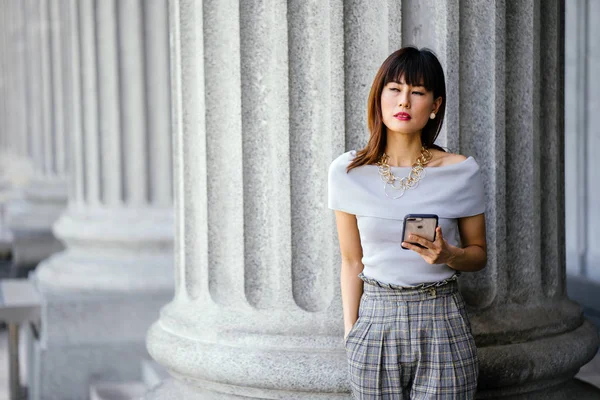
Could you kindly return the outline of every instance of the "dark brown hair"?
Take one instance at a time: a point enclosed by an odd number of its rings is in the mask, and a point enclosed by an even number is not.
[[[366,147],[356,152],[356,156],[347,168],[347,172],[356,167],[367,164],[374,164],[379,161],[384,152],[387,140],[387,130],[384,124],[381,109],[381,93],[386,84],[390,82],[398,82],[402,76],[408,85],[423,85],[427,91],[432,91],[434,100],[441,96],[442,102],[434,120],[430,119],[422,130],[421,135],[422,145],[427,148],[433,148],[443,151],[447,151],[434,143],[441,129],[445,113],[446,95],[444,72],[439,61],[432,51],[425,48],[419,49],[413,46],[408,46],[400,49],[391,54],[383,63],[379,69],[372,84],[368,100],[368,126],[370,137]]]

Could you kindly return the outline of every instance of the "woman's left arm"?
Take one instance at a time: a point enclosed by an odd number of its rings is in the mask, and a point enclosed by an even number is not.
[[[436,230],[436,240],[433,242],[419,236],[414,235],[410,235],[409,239],[426,247],[422,248],[403,241],[403,246],[408,248],[420,254],[423,259],[431,264],[446,264],[455,270],[472,272],[480,270],[484,268],[487,262],[486,231],[484,213],[473,216],[460,218],[458,220],[458,227],[461,239],[462,247],[453,246],[447,243],[443,237],[441,227],[438,226]]]
[[[450,267],[456,270],[471,272],[481,270],[486,266],[487,260],[486,233],[485,220],[484,213],[473,216],[460,218],[458,220],[458,227],[461,239],[462,248],[451,246],[452,255],[446,264]]]

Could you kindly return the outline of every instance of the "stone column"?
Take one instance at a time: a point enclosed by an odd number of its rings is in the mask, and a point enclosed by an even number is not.
[[[2,39],[0,39],[0,46],[2,46],[2,58],[0,62],[0,86],[3,96],[0,105],[2,112],[2,118],[0,148],[5,155],[10,155],[14,157],[22,157],[27,156],[28,145],[25,84],[26,76],[23,70],[25,65],[25,27],[24,10],[20,3],[3,0],[0,4],[2,12],[1,18],[2,24]],[[2,160],[2,165],[6,164],[7,160]]]
[[[228,393],[230,398],[297,398],[303,393],[327,393],[327,399],[344,397],[346,371],[341,343],[342,328],[340,296],[337,272],[339,260],[333,240],[334,221],[326,207],[326,175],[328,160],[344,149],[344,34],[342,1],[333,1],[331,8],[305,2],[275,1],[266,6],[256,2],[218,1],[185,1],[171,1],[170,15],[171,25],[174,132],[175,136],[176,276],[176,298],[162,310],[160,321],[152,327],[147,341],[151,355],[188,384],[172,381],[158,389],[150,398],[216,398],[217,393]]]
[[[12,252],[12,262],[17,269],[23,267],[33,268],[37,263],[51,254],[62,249],[61,245],[54,237],[51,230],[53,224],[66,206],[66,175],[67,165],[65,157],[66,146],[62,100],[63,89],[62,84],[63,67],[61,63],[60,46],[60,25],[53,9],[53,3],[46,0],[32,0],[23,2],[10,2],[19,12],[21,21],[25,17],[26,31],[19,39],[27,44],[20,67],[21,75],[27,77],[23,92],[25,101],[20,102],[18,107],[26,118],[25,128],[21,134],[23,138],[29,138],[28,149],[34,169],[31,179],[23,186],[22,195],[19,199],[10,203],[7,208],[7,223],[13,235]]]
[[[596,23],[600,18],[600,2],[587,1],[566,2],[565,29],[566,75],[565,96],[565,150],[566,154],[565,173],[567,260],[567,288],[569,295],[590,310],[589,316],[600,327],[600,249],[596,244],[600,239],[600,210],[598,206],[600,202],[600,175],[598,171],[595,151],[600,143],[600,136],[598,128],[600,116],[597,110],[600,109],[600,46],[597,38],[600,33],[600,25]]]
[[[340,262],[332,212],[326,208],[327,165],[341,152],[366,145],[366,98],[376,70],[387,55],[404,44],[429,45],[439,54],[447,74],[448,102],[446,128],[439,141],[452,151],[474,156],[482,166],[487,196],[488,267],[483,271],[461,276],[461,289],[468,302],[481,362],[480,397],[487,398],[544,390],[542,398],[579,388],[569,380],[597,350],[598,338],[595,329],[582,316],[580,307],[565,296],[563,136],[563,1],[497,3],[491,7],[478,1],[447,2],[332,1],[327,6],[298,1],[263,3],[175,0],[170,2],[175,146],[176,268],[176,295],[147,334],[148,351],[174,375],[145,397],[149,399],[192,398],[348,398],[346,357],[342,343],[343,328],[338,274]]]
[[[486,215],[488,246],[488,266],[483,271],[461,276],[461,289],[468,303],[479,354],[481,370],[479,389],[482,398],[524,393],[547,388],[538,395],[545,399],[576,388],[569,381],[581,366],[592,358],[598,347],[598,336],[594,327],[583,318],[581,308],[565,295],[565,277],[564,74],[564,0],[496,3],[493,7],[478,1],[444,2],[404,1],[403,42],[433,48],[439,55],[446,70],[448,102],[445,132],[440,141],[452,151],[475,156],[482,166],[488,200]]]
[[[32,167],[28,155],[29,141],[28,124],[26,104],[26,76],[24,72],[26,44],[26,34],[25,17],[21,3],[4,0],[0,4],[1,35],[0,40],[0,104],[0,256],[6,256],[12,251],[13,241],[13,236],[7,223],[7,207],[10,202],[22,197],[22,189],[30,180],[32,173]]]
[[[447,125],[447,132],[453,132],[454,139],[447,141],[458,143],[453,149],[474,156],[482,165],[488,199],[486,218],[488,237],[488,264],[486,270],[473,274],[465,274],[460,286],[471,309],[472,321],[480,356],[481,373],[479,387],[481,397],[496,397],[544,389],[541,399],[557,395],[563,390],[575,390],[569,381],[582,365],[591,359],[597,350],[598,338],[595,328],[584,319],[580,307],[566,297],[565,288],[564,103],[564,1],[555,0],[542,2],[509,2],[490,7],[475,1],[462,3],[460,7],[441,12],[441,19],[459,21],[460,29],[450,53],[459,62],[452,68],[447,64],[446,69],[457,69],[458,83],[448,102],[460,104],[457,123]],[[429,31],[436,19],[422,26],[423,31]]]
[[[160,320],[151,328],[147,341],[149,353],[178,379],[168,381],[148,395],[149,399],[186,398],[313,398],[316,394],[325,399],[347,398],[346,363],[342,342],[343,329],[338,270],[340,264],[332,212],[326,208],[328,162],[345,150],[345,124],[355,120],[347,111],[364,108],[365,98],[356,93],[346,97],[346,88],[365,94],[358,78],[374,75],[377,59],[397,45],[369,31],[356,32],[352,21],[363,20],[374,26],[393,11],[366,1],[360,7],[331,0],[326,7],[315,2],[295,1],[256,2],[171,0],[170,5],[174,132],[176,232],[176,296],[162,311]],[[355,47],[344,53],[344,34]],[[370,54],[359,54],[357,42],[370,44],[363,47]],[[364,69],[345,68],[344,63],[362,66],[367,65]]]
[[[63,21],[62,54],[67,63],[64,82],[71,82],[63,97],[71,139],[70,153],[72,171],[68,208],[54,226],[54,232],[67,249],[40,263],[34,278],[44,300],[41,337],[36,346],[36,391],[45,399],[87,399],[90,384],[95,380],[133,380],[141,378],[140,362],[147,354],[144,345],[145,333],[161,307],[173,295],[172,246],[173,239],[172,212],[170,114],[167,12],[166,2],[53,0],[52,6]]]
[[[5,219],[5,205],[9,196],[11,187],[7,172],[7,166],[6,158],[9,154],[9,146],[8,119],[10,115],[8,108],[10,104],[8,100],[10,95],[8,88],[10,69],[8,63],[9,57],[4,56],[0,58],[0,257],[5,258],[9,257],[12,239],[9,231],[6,226]],[[1,0],[0,5],[0,54],[9,54],[8,45],[10,41],[8,37],[10,32],[6,7],[6,0]]]

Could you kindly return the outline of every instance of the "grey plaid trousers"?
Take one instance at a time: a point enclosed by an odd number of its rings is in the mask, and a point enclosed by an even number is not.
[[[443,281],[427,288],[407,289],[366,277],[362,273],[358,276],[365,282],[363,293],[360,302],[358,319],[348,334],[345,343],[348,362],[348,369],[353,398],[358,399],[419,400],[430,399],[459,400],[474,399],[478,375],[478,363],[477,352],[465,306],[455,278]]]

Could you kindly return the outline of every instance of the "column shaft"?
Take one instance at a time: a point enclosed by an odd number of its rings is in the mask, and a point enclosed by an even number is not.
[[[66,166],[64,147],[66,146],[63,107],[63,72],[60,47],[60,29],[57,6],[54,1],[9,2],[13,7],[13,22],[21,25],[12,41],[17,45],[19,53],[12,56],[20,72],[15,72],[15,114],[22,120],[18,134],[19,141],[17,146],[24,157],[30,158],[33,169],[26,183],[22,184],[20,195],[11,201],[7,207],[7,223],[13,233],[12,256],[13,274],[19,274],[18,269],[34,267],[39,261],[62,248],[51,232],[51,226],[65,206],[66,198],[65,176]]]
[[[54,67],[51,57],[52,33],[52,26],[50,18],[50,0],[41,0],[36,2],[40,13],[39,25],[37,33],[39,37],[40,64],[37,65],[40,70],[41,80],[41,88],[40,92],[41,100],[41,110],[42,118],[41,122],[42,140],[42,157],[40,161],[40,167],[38,172],[45,176],[51,176],[55,174],[56,168],[56,162],[55,157],[56,153],[55,140],[56,131],[54,120],[59,117],[54,114],[53,90],[59,90],[53,84],[52,80]]]
[[[144,46],[145,55],[144,64],[147,75],[155,78],[146,84],[147,132],[147,144],[145,150],[148,154],[148,190],[149,201],[160,206],[172,206],[172,134],[166,134],[171,132],[170,120],[164,117],[164,111],[172,108],[169,87],[161,82],[168,82],[170,70],[169,58],[167,54],[169,46],[168,15],[168,6],[166,1],[144,2],[144,35],[146,39]]]
[[[126,164],[124,178],[126,191],[123,195],[123,200],[132,205],[142,205],[148,201],[148,154],[147,131],[145,118],[146,110],[144,85],[145,77],[143,49],[144,51],[142,3],[127,1],[118,3],[119,9],[118,15],[120,51],[128,55],[122,58],[121,67],[121,80],[127,82],[128,89],[121,94],[121,105],[122,115],[120,128],[123,132],[123,157]]]
[[[167,19],[165,15],[166,1],[138,1],[50,0],[51,17],[60,22],[60,31],[51,37],[57,38],[52,54],[55,66],[65,63],[60,80],[61,95],[53,98],[62,105],[62,126],[71,140],[64,158],[71,168],[68,207],[52,228],[55,233],[66,246],[65,250],[41,262],[32,278],[41,293],[44,306],[40,339],[35,344],[34,393],[52,393],[53,398],[68,399],[88,398],[90,381],[110,374],[111,378],[126,381],[139,379],[142,358],[146,357],[144,337],[160,306],[172,298],[173,221],[170,155],[170,117],[169,100],[152,98],[169,92]],[[149,61],[158,65],[147,67]]]
[[[446,130],[455,134],[457,144],[465,154],[476,154],[478,159],[488,161],[480,166],[486,176],[484,183],[488,200],[486,211],[487,243],[488,260],[486,268],[476,274],[470,274],[462,280],[463,293],[469,301],[483,308],[490,305],[497,297],[506,291],[506,282],[503,278],[503,271],[507,261],[505,257],[507,253],[506,237],[503,229],[506,205],[507,187],[506,177],[500,168],[495,174],[492,165],[505,166],[506,132],[505,113],[505,69],[506,59],[505,54],[506,38],[504,5],[498,4],[494,7],[485,7],[481,2],[469,1],[461,4],[459,25],[460,31],[458,75],[461,79],[455,86],[454,99],[460,107],[459,124]],[[498,132],[492,143],[488,142],[481,143],[480,138],[485,132]],[[478,48],[477,59],[473,59],[465,49]],[[486,38],[486,45],[482,47],[478,38]],[[476,293],[476,299],[470,299],[470,293]],[[446,112],[448,116],[451,112],[449,104]],[[451,91],[447,100],[451,103]]]
[[[148,173],[151,160],[155,157],[161,161],[170,158],[159,153],[169,153],[170,147],[157,148],[157,154],[150,154],[146,151],[148,143],[146,87],[150,85],[169,87],[164,75],[146,75],[142,61],[145,57],[144,15],[142,3],[109,1],[96,4],[86,1],[64,4],[66,25],[63,29],[73,33],[68,41],[64,41],[61,53],[68,53],[72,64],[67,70],[72,82],[67,95],[69,110],[64,115],[79,114],[68,123],[72,128],[73,145],[70,149],[73,158],[72,191],[70,195],[68,211],[55,227],[56,232],[69,247],[67,253],[72,250],[82,251],[89,246],[96,248],[101,241],[110,249],[135,254],[145,251],[159,253],[168,249],[171,192],[170,183],[160,182],[157,186],[168,191],[150,199],[148,187],[158,181]],[[67,286],[82,284],[91,288],[94,283],[89,276],[81,282],[76,270],[67,280]],[[169,109],[156,110],[154,119],[164,126],[169,120]],[[125,285],[145,286],[143,278],[136,284],[133,272]],[[158,224],[156,229],[144,230],[158,221],[167,222],[166,226]],[[159,221],[144,218],[131,226],[130,221],[154,215]],[[51,287],[61,283],[49,281],[45,283]],[[94,221],[95,229],[84,229]],[[94,43],[102,43],[101,47],[94,47]],[[166,50],[163,46],[162,55],[166,57]],[[163,45],[168,43],[163,37]],[[85,157],[80,154],[83,148]]]
[[[315,227],[312,221],[321,221],[320,230],[327,231],[335,228],[332,218],[324,218],[321,207],[314,207],[325,203],[322,194],[327,192],[326,182],[306,178],[320,175],[322,170],[328,167],[323,161],[332,157],[338,150],[343,148],[344,134],[344,102],[343,17],[342,1],[330,2],[330,10],[306,2],[296,1],[289,4],[288,14],[290,82],[289,91],[289,143],[291,227],[291,269],[290,273],[293,300],[301,310],[316,312],[326,309],[340,296],[338,285],[330,285],[336,278],[336,270],[326,268],[314,268],[325,261],[334,265],[339,263],[337,251],[319,234],[315,234]],[[330,135],[324,135],[323,131],[336,132]]]
[[[27,68],[26,70],[28,78],[28,112],[30,124],[31,146],[30,152],[32,160],[37,171],[42,170],[44,157],[43,150],[44,143],[43,132],[46,128],[44,125],[42,102],[42,82],[41,67],[42,61],[41,38],[40,33],[42,24],[41,19],[39,1],[29,0],[26,3],[27,33]]]
[[[96,64],[97,68],[98,110],[98,134],[100,165],[100,177],[96,176],[91,179],[100,179],[101,191],[100,203],[108,206],[117,207],[123,203],[123,188],[125,176],[123,165],[124,158],[121,126],[120,85],[125,85],[119,72],[119,57],[118,16],[116,0],[108,0],[95,3],[95,20],[93,25],[96,29],[95,35],[97,55]]]
[[[265,397],[317,392],[329,397],[341,395],[345,373],[341,358],[331,356],[330,349],[339,343],[341,310],[335,272],[340,259],[331,240],[335,222],[326,207],[325,181],[316,177],[325,171],[332,156],[342,151],[345,143],[346,78],[344,66],[344,9],[340,0],[325,8],[304,2],[280,2],[266,8],[262,4],[208,1],[202,5],[188,0],[170,2],[175,150],[177,296],[163,311],[161,322],[152,328],[148,342],[150,353],[162,363],[193,380],[192,392],[206,395],[228,391],[232,399],[241,394]],[[171,351],[174,346],[206,355],[202,366]],[[275,383],[269,377],[272,370],[283,371]],[[324,374],[331,378],[325,381],[317,377]],[[309,366],[314,362],[321,366],[317,369]],[[237,362],[227,362],[235,354]],[[200,307],[203,313],[191,312]]]
[[[239,146],[243,148],[243,176],[245,181],[253,181],[254,185],[244,187],[243,197],[245,209],[254,211],[244,215],[244,229],[254,233],[244,236],[245,268],[244,292],[247,301],[257,308],[268,308],[290,301],[285,296],[291,294],[290,267],[290,169],[289,159],[289,134],[288,73],[287,2],[277,1],[269,7],[250,1],[240,3],[241,64],[245,66],[241,88],[242,92],[242,128],[245,133]],[[214,153],[210,144],[207,148],[208,169],[222,158],[223,152]],[[209,206],[223,196],[213,197],[213,192],[208,190]],[[211,223],[211,212],[209,211],[209,237],[216,225]],[[271,24],[271,20],[280,20],[282,24]],[[209,137],[218,133],[206,130]]]
[[[75,143],[83,147],[85,156],[75,164],[74,176],[79,179],[83,179],[83,188],[77,192],[84,191],[86,197],[79,199],[79,202],[86,202],[93,206],[101,203],[100,154],[98,111],[97,62],[94,5],[93,0],[82,0],[75,6],[73,23],[78,29],[80,39],[78,48],[80,57],[81,83],[82,100],[81,105],[82,123],[81,140],[75,135]],[[86,173],[81,175],[79,168]]]
[[[236,277],[244,273],[245,246],[243,233],[244,215],[243,202],[231,201],[214,202],[215,198],[225,198],[229,195],[242,200],[245,194],[243,182],[244,167],[243,125],[242,104],[251,99],[242,95],[242,37],[240,23],[226,24],[227,20],[239,21],[241,10],[239,1],[224,1],[209,1],[204,4],[202,19],[207,42],[219,45],[204,47],[204,53],[197,56],[197,63],[204,63],[205,99],[205,128],[201,127],[207,146],[205,158],[205,169],[198,171],[206,182],[207,219],[209,257],[206,264],[193,274],[203,274],[199,285],[189,282],[188,289],[192,298],[208,289],[219,302],[233,304],[246,301],[244,282]],[[256,79],[255,71],[247,71],[244,79],[252,86],[273,75],[265,71],[265,76]],[[210,261],[223,260],[230,268],[221,268]],[[187,53],[192,47],[182,46],[182,52]],[[257,5],[248,3],[247,7],[252,8]],[[184,146],[187,139],[185,135],[182,139]],[[281,4],[277,4],[275,9],[281,9]],[[202,96],[202,91],[198,90],[197,94]],[[262,104],[257,98],[256,104]]]
[[[85,182],[83,175],[83,169],[79,167],[83,161],[84,151],[82,133],[81,77],[80,68],[79,32],[77,10],[73,2],[78,0],[68,0],[59,3],[59,14],[62,36],[61,41],[63,45],[62,56],[62,68],[64,72],[64,122],[66,133],[65,138],[67,142],[64,147],[66,167],[70,175],[77,174],[77,178],[70,177],[68,190],[69,198],[73,199],[73,203],[78,204],[83,199]]]

